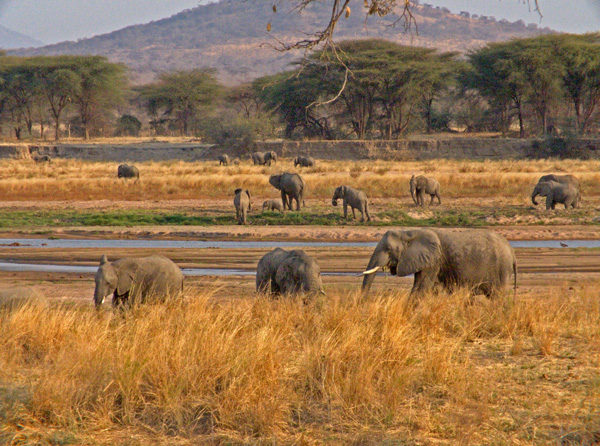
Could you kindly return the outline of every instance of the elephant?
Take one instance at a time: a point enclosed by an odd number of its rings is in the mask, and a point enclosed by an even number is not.
[[[123,164],[118,166],[118,175],[117,173],[118,178],[134,178],[139,179],[139,172],[138,168],[132,165],[127,164]]]
[[[163,302],[167,297],[178,297],[183,290],[183,275],[179,267],[169,259],[164,256],[156,255],[141,258],[129,257],[122,258],[113,262],[109,262],[106,255],[103,255],[100,261],[100,266],[95,276],[94,304],[97,308],[101,306],[108,295],[113,294],[112,303],[113,307],[124,306],[131,307],[141,303],[150,302]]]
[[[234,191],[234,204],[236,212],[236,219],[238,220],[238,224],[243,225],[247,225],[247,214],[251,209],[251,196],[249,190],[244,190],[239,188]]]
[[[277,162],[277,154],[273,151],[264,153],[262,152],[255,152],[251,154],[251,157],[254,165],[271,165],[271,162]]]
[[[273,200],[268,200],[264,201],[262,207],[264,213],[265,208],[268,210],[274,211],[277,210],[281,213],[283,213],[284,209],[282,201],[279,199],[271,199]]]
[[[219,164],[219,165],[223,165],[228,166],[230,163],[230,159],[228,155],[226,154],[222,154],[218,156]]]
[[[304,199],[304,195],[306,188],[305,180],[298,174],[285,172],[284,173],[270,176],[269,183],[277,189],[281,191],[281,197],[284,208],[288,207],[289,210],[292,210],[292,200],[295,200],[297,205],[296,209],[299,210],[301,206],[305,206]]]
[[[269,293],[276,295],[282,294],[313,293],[319,293],[324,294],[324,291],[321,279],[320,268],[314,259],[301,250],[297,250],[287,251],[277,247],[276,249],[264,255],[258,263],[256,278],[256,288],[257,292]]]
[[[427,194],[431,196],[431,200],[429,204],[432,205],[436,196],[438,200],[438,204],[441,204],[440,185],[436,179],[432,177],[426,177],[422,175],[416,177],[413,175],[410,180],[410,190],[412,198],[415,204],[419,206],[424,206],[424,195]]]
[[[298,164],[302,167],[314,167],[315,165],[315,159],[309,156],[307,157],[302,156],[298,156],[293,159],[294,166],[295,168]]]
[[[544,181],[538,183],[533,190],[531,198],[534,205],[538,204],[535,199],[538,195],[546,197],[546,210],[555,209],[555,205],[558,203],[564,204],[566,210],[570,206],[575,208],[578,200],[578,192],[572,184],[566,183],[561,183],[554,181]]]
[[[540,182],[553,181],[565,184],[570,184],[576,189],[577,193],[577,198],[574,206],[572,207],[578,208],[581,200],[581,189],[580,182],[575,176],[568,174],[564,175],[548,174],[542,176],[538,181],[538,185]],[[532,199],[534,205],[538,204]]]
[[[362,214],[361,222],[364,222],[366,214],[367,221],[371,221],[369,210],[368,200],[365,194],[361,191],[348,186],[338,186],[335,190],[332,200],[332,205],[337,207],[337,199],[343,199],[344,215],[345,220],[347,217],[347,209],[349,205],[351,207],[354,219],[356,220],[355,209],[358,209]]]
[[[46,162],[50,163],[52,160],[51,156],[49,155],[42,155],[38,153],[36,153],[32,156],[33,160],[37,163],[42,163]]]
[[[505,238],[489,230],[479,229],[456,230],[448,229],[418,229],[414,230],[391,230],[385,233],[373,252],[364,275],[362,287],[363,293],[367,294],[374,280],[377,270],[389,268],[391,275],[404,276],[414,274],[414,282],[410,297],[419,296],[432,290],[440,284],[447,292],[461,286],[469,287],[473,294],[484,294],[488,297],[494,297],[500,294],[509,281],[510,275],[514,274],[514,291],[516,296],[517,278],[517,264],[514,250]]]
[[[27,305],[44,308],[48,306],[49,302],[42,292],[35,287],[31,288],[27,287],[15,287],[11,288],[0,289],[0,310],[6,309],[9,310],[15,310]]]

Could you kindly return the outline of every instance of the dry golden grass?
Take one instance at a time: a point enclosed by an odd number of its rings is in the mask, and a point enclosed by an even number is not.
[[[163,306],[144,306],[128,314],[98,313],[87,307],[55,306],[50,309],[31,306],[0,314],[0,441],[4,444],[362,444],[547,444],[565,437],[585,441],[600,433],[600,315],[599,286],[591,285],[570,296],[565,286],[545,295],[533,294],[497,300],[470,300],[465,293],[427,297],[413,310],[405,294],[373,296],[363,301],[355,293],[338,293],[305,305],[299,300],[254,298],[213,301],[211,291],[189,292],[187,300]]]
[[[237,166],[219,167],[216,162],[189,162],[175,161],[138,163],[141,174],[139,182],[116,179],[117,162],[89,162],[56,159],[50,164],[36,164],[30,160],[0,160],[0,200],[99,200],[222,199],[231,198],[235,189],[242,186],[248,188],[255,196],[271,196],[277,193],[268,182],[269,175],[283,171],[299,171],[308,183],[308,198],[329,199],[337,185],[348,184],[365,191],[370,198],[409,198],[408,182],[412,174],[424,174],[436,177],[442,185],[442,196],[456,198],[488,198],[501,197],[507,204],[523,204],[540,175],[551,172],[575,174],[581,179],[584,199],[600,195],[600,161],[556,160],[512,161],[458,161],[442,160],[417,162],[365,161],[319,161],[315,168],[295,169],[290,160],[286,159],[271,167],[250,165],[248,161]]]

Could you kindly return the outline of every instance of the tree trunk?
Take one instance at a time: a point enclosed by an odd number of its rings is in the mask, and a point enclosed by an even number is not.
[[[59,141],[60,137],[60,120],[57,116],[55,119],[55,141]]]
[[[19,140],[21,139],[21,133],[22,129],[19,127],[14,127],[15,135],[16,139]]]

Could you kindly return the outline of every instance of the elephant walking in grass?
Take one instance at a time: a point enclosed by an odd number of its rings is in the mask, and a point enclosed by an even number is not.
[[[264,153],[262,152],[255,152],[250,155],[254,165],[266,165],[271,166],[271,162],[277,162],[277,154],[273,151]]]
[[[451,291],[458,287],[469,287],[474,294],[484,294],[488,297],[494,297],[501,293],[509,281],[511,274],[514,275],[514,290],[516,295],[517,273],[517,265],[514,250],[505,238],[489,230],[477,229],[460,230],[442,229],[419,229],[399,231],[392,230],[385,233],[373,252],[364,275],[362,289],[365,294],[369,291],[378,270],[389,268],[391,275],[404,276],[414,274],[414,282],[411,292],[411,296],[424,294],[433,290],[435,286],[440,285],[446,290]]]
[[[332,200],[332,205],[337,207],[337,199],[343,199],[344,219],[346,219],[348,206],[350,206],[353,214],[354,219],[356,219],[355,209],[358,209],[362,214],[361,222],[365,222],[365,214],[368,221],[371,221],[368,208],[369,208],[367,196],[362,191],[352,188],[349,186],[339,186],[335,191]]]
[[[573,206],[574,208],[578,208],[581,200],[581,188],[580,181],[574,176],[570,174],[562,175],[548,174],[543,176],[538,180],[538,184],[543,182],[552,181],[563,184],[567,184],[573,187],[577,191],[577,196]],[[536,204],[535,201],[531,200]]]
[[[249,190],[244,190],[240,188],[235,190],[234,203],[233,201],[236,212],[236,219],[238,220],[238,224],[243,225],[247,225],[247,215],[251,210],[251,196]]]
[[[163,256],[157,255],[141,258],[126,257],[110,263],[104,254],[100,262],[100,266],[95,277],[94,303],[97,307],[101,306],[108,295],[113,294],[112,303],[114,307],[121,305],[131,307],[138,304],[148,302],[161,302],[170,297],[177,297],[183,292],[183,275],[179,267],[169,259]]]
[[[422,175],[416,177],[413,175],[410,181],[410,190],[412,198],[415,204],[419,206],[424,206],[424,195],[427,194],[431,196],[430,206],[434,203],[434,198],[438,198],[438,204],[441,204],[440,184],[434,177],[426,177]]]
[[[298,165],[302,167],[314,167],[315,165],[315,159],[309,156],[306,157],[302,156],[298,156],[293,159],[294,167],[298,166]]]
[[[222,154],[218,156],[219,164],[220,165],[228,166],[230,163],[230,159],[228,155],[226,154]]]
[[[296,200],[296,210],[300,210],[300,206],[305,206],[304,199],[304,195],[306,188],[306,184],[303,178],[299,174],[284,172],[285,173],[270,176],[269,183],[277,189],[281,191],[281,197],[284,209],[287,208],[292,211],[292,200]]]
[[[280,213],[284,213],[284,209],[282,201],[279,199],[271,199],[273,200],[268,200],[264,201],[262,206],[263,212],[266,210],[274,211],[276,210],[280,212]]]
[[[578,192],[572,184],[566,183],[560,183],[553,181],[538,182],[533,191],[531,198],[534,205],[538,204],[535,199],[538,195],[546,197],[546,210],[555,209],[556,203],[564,204],[565,208],[571,207],[575,208],[578,201]]]
[[[118,178],[134,178],[139,179],[139,172],[138,168],[132,165],[127,164],[123,164],[118,166],[118,170],[117,174]]]
[[[314,259],[301,250],[297,250],[287,251],[277,247],[276,249],[264,255],[260,260],[257,267],[256,282],[256,288],[257,292],[279,295],[306,293],[324,293],[319,266]]]

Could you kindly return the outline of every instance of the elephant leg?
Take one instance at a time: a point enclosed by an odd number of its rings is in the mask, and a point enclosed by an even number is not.
[[[348,204],[347,204],[346,200],[343,201],[343,205],[344,213],[343,211],[344,217],[344,219],[347,219]]]
[[[439,268],[430,268],[432,269],[423,270],[415,273],[413,287],[410,293],[411,297],[417,297],[432,291],[437,281],[438,271],[439,273]]]
[[[284,191],[281,191],[281,197],[284,209],[288,206],[286,194]]]
[[[356,221],[355,207],[351,206],[352,213],[353,215],[353,219],[355,219]]]
[[[438,200],[438,205],[441,205],[441,196],[439,192],[440,191],[436,192],[436,196]]]
[[[432,206],[434,202],[435,194],[430,195],[431,199],[430,200],[429,206]]]
[[[368,203],[365,203],[364,210],[365,208],[365,212],[367,219],[367,221],[371,221],[371,218],[369,212],[369,207]]]

